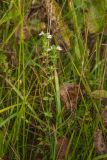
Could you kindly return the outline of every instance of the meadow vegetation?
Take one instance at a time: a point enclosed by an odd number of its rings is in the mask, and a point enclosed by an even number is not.
[[[107,0],[23,0],[0,0],[0,160],[83,160],[92,160],[107,159],[107,76],[107,5]]]

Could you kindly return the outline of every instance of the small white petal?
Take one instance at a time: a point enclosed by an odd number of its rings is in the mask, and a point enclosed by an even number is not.
[[[52,48],[48,48],[47,51],[48,52],[52,50]]]
[[[49,48],[51,48],[51,50],[55,47],[53,45]]]
[[[47,34],[47,38],[50,39],[52,38],[52,35],[48,33]]]
[[[58,46],[55,48],[59,51],[62,51],[62,48],[59,46]]]
[[[45,34],[42,30],[39,34],[39,36],[41,36]]]

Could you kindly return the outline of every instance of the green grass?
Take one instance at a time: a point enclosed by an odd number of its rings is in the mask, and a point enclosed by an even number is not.
[[[65,154],[65,160],[92,160],[107,159],[107,154],[98,154],[93,143],[94,142],[93,137],[96,128],[100,127],[103,132],[105,140],[107,131],[103,124],[101,114],[104,107],[100,98],[96,99],[92,96],[92,91],[96,90],[107,89],[107,85],[106,46],[107,39],[106,28],[106,16],[107,12],[106,1],[96,0],[88,2],[85,0],[74,0],[72,1],[56,0],[61,8],[61,13],[72,34],[70,49],[66,50],[64,53],[57,50],[57,46],[61,46],[56,41],[52,44],[50,39],[48,39],[46,31],[50,28],[49,24],[46,25],[44,31],[44,35],[38,35],[42,32],[44,23],[40,19],[34,18],[33,21],[34,24],[28,25],[26,18],[31,6],[31,0],[27,1],[28,0],[12,0],[8,1],[4,0],[0,3],[0,158],[4,160],[36,160],[34,159],[54,160],[58,159],[58,147],[57,147],[59,139],[66,137],[69,139]],[[84,90],[81,90],[81,99],[78,104],[77,109],[74,114],[71,112],[66,110],[64,105],[60,98],[60,87],[65,83],[81,84]],[[33,33],[31,30],[33,27]]]

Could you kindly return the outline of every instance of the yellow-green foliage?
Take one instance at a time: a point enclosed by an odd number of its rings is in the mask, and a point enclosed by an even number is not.
[[[93,0],[95,1],[90,1],[88,7],[88,12],[86,14],[86,21],[88,29],[90,33],[95,33],[101,31],[102,31],[106,24],[106,6],[107,2],[103,0],[104,1],[100,0]]]

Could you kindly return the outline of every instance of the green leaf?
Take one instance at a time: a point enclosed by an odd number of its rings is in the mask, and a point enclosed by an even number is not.
[[[7,11],[4,15],[0,20],[0,25],[3,25],[1,24],[5,23],[10,20],[15,19],[18,15],[19,17],[19,14],[17,10],[10,10],[12,11]]]
[[[0,130],[0,156],[1,158],[4,154],[4,132],[1,128]],[[1,116],[0,119],[0,125],[3,121],[3,118]]]
[[[4,135],[3,131],[0,131],[0,157],[4,156],[3,155],[3,150],[4,144],[3,143],[4,139]]]
[[[105,90],[96,90],[91,93],[91,94],[93,98],[99,98],[97,99],[103,98],[107,98],[107,91]]]
[[[52,113],[48,112],[44,112],[44,115],[47,117],[52,118]]]

